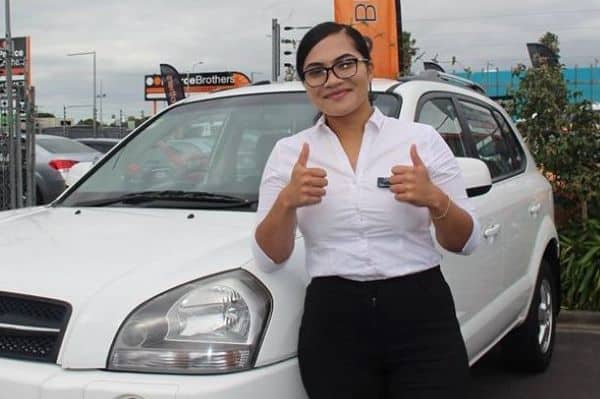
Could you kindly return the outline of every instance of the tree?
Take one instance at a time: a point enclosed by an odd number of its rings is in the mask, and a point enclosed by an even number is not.
[[[519,122],[519,129],[524,135],[538,165],[545,173],[553,187],[558,203],[562,203],[565,209],[577,209],[580,214],[580,219],[584,224],[588,218],[588,203],[597,203],[600,194],[598,188],[600,182],[600,117],[593,112],[589,102],[581,101],[579,93],[569,94],[562,72],[562,65],[552,65],[544,64],[537,68],[519,69],[512,72],[523,77],[515,94],[511,112]],[[551,48],[558,55],[559,51],[557,35],[548,32],[540,38],[540,42]]]
[[[419,49],[416,45],[416,39],[412,38],[410,32],[404,31],[402,33],[402,41],[401,45],[402,55],[402,69],[400,72],[401,76],[405,76],[410,74],[413,59],[416,55]]]
[[[558,58],[560,54],[559,44],[559,40],[557,35],[551,32],[546,32],[539,40],[538,42],[544,45],[549,48],[555,53]]]

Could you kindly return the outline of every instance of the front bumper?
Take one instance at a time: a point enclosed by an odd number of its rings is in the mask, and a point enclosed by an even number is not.
[[[45,364],[7,359],[0,359],[0,399],[160,399],[202,399],[206,398],[217,399],[253,398],[270,399],[306,399],[307,397],[301,383],[296,357],[276,364],[248,371],[223,375],[193,376],[115,372],[100,370],[65,370],[54,364]]]

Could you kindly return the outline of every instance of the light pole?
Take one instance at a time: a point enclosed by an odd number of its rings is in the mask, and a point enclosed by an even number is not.
[[[94,51],[73,53],[67,54],[67,56],[93,55],[93,110],[92,114],[93,114],[92,120],[93,126],[93,137],[97,137],[96,115],[97,111],[96,106],[96,50],[92,50]]]

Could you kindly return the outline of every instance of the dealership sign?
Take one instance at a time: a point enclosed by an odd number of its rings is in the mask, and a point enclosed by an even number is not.
[[[202,93],[222,89],[240,87],[250,84],[250,79],[244,74],[240,72],[204,72],[202,73],[181,73],[180,76],[184,86],[184,91],[189,94],[196,93]],[[160,74],[154,74],[152,75],[145,75],[145,82],[144,86],[145,92],[145,100],[154,101],[167,101]]]
[[[12,39],[14,48],[12,60],[12,72],[13,80],[18,81],[24,81],[31,82],[30,70],[31,72],[30,63],[31,58],[30,45],[30,37],[17,37]],[[2,86],[4,84],[6,73],[6,61],[5,52],[0,52],[0,80]],[[4,49],[6,47],[6,43],[5,39],[0,39],[0,48]]]

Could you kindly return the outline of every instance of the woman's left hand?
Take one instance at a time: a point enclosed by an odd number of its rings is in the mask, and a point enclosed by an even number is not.
[[[416,146],[413,144],[410,148],[410,155],[413,166],[399,165],[393,166],[391,170],[392,175],[389,179],[390,185],[390,189],[395,195],[395,199],[400,202],[406,202],[419,207],[431,207],[435,202],[436,197],[438,197],[440,190],[431,181],[426,167],[418,154]]]

